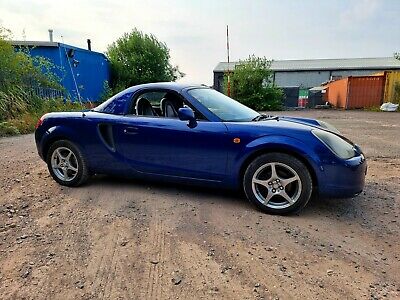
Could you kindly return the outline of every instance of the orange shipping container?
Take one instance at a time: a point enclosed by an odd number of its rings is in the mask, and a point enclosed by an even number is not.
[[[382,104],[384,88],[384,83],[385,81],[384,76],[352,76],[332,82],[327,85],[326,100],[335,107],[347,109],[364,108],[380,106]]]

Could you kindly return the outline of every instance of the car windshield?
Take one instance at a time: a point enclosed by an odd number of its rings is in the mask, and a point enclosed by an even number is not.
[[[223,94],[212,89],[206,88],[197,88],[187,91],[192,96],[209,110],[219,117],[223,121],[231,122],[236,121],[250,121],[259,115],[259,113],[236,101],[228,97]]]

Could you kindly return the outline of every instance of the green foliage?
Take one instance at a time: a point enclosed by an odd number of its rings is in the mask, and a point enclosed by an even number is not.
[[[274,110],[278,110],[282,108],[283,91],[273,84],[272,78],[273,74],[270,68],[272,62],[263,57],[256,57],[254,55],[245,60],[241,60],[233,72],[230,73],[231,97],[247,106],[259,111]],[[225,74],[224,81],[224,91],[227,95],[228,78],[228,74]]]
[[[10,31],[0,27],[0,136],[7,136],[22,133],[27,133],[32,132],[37,121],[40,116],[48,112],[57,111],[80,110],[86,107],[79,103],[66,102],[62,99],[42,99],[36,95],[35,89],[46,89],[50,88],[62,90],[59,79],[54,72],[54,65],[47,59],[40,57],[31,57],[28,52],[28,49],[22,49],[18,51],[14,51],[13,47],[8,41],[10,38]]]
[[[22,114],[23,112],[27,111],[28,105],[28,96],[23,89],[18,86],[10,86],[7,91],[0,91],[0,120],[7,120],[12,118],[16,118],[17,116]]]
[[[15,50],[7,39],[9,36],[9,32],[4,29],[0,28],[0,91],[7,91],[9,87],[17,85],[33,86],[36,87],[62,89],[62,88],[59,82],[59,78],[54,73],[55,66],[47,59],[42,57],[30,57],[28,49],[22,48],[18,51]]]
[[[20,134],[19,130],[14,126],[8,122],[0,122],[0,137],[4,137],[9,136],[16,135]]]
[[[113,92],[110,86],[108,81],[106,79],[103,84],[103,91],[100,96],[99,103],[101,103],[105,101],[111,97],[113,96]]]
[[[400,52],[396,52],[398,53],[394,53],[394,57],[399,60],[400,60]]]
[[[69,111],[79,111],[87,108],[85,105],[78,102],[66,101],[62,99],[42,99],[36,96],[31,96],[31,101],[32,105],[25,110],[21,112],[15,117],[10,118],[5,121],[0,121],[0,136],[7,136],[19,134],[24,134],[33,132],[38,119],[43,115],[50,112]]]
[[[170,62],[170,55],[169,50],[165,43],[161,42],[152,34],[145,34],[135,28],[130,33],[126,33],[115,42],[108,46],[107,55],[110,61],[111,69],[111,78],[112,76],[111,86],[114,92],[117,92],[131,86],[144,83],[154,82],[173,81],[185,75],[179,71],[178,66],[172,66]]]

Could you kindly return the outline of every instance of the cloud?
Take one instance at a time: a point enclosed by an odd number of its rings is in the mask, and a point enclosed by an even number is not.
[[[372,21],[376,16],[379,10],[381,3],[377,0],[360,0],[356,1],[348,1],[347,3],[348,7],[340,14],[340,22],[341,26],[345,27],[350,26],[361,26],[368,22]]]
[[[212,71],[218,62],[226,60],[226,25],[229,24],[231,36],[231,60],[237,60],[254,54],[272,59],[286,59],[385,56],[400,50],[400,18],[397,17],[400,10],[400,1],[382,0],[363,0],[359,1],[333,0],[328,1],[312,0],[295,1],[291,0],[270,1],[262,0],[243,1],[237,0],[206,0],[198,1],[176,0],[134,0],[126,1],[104,0],[0,0],[0,6],[2,25],[12,30],[16,39],[21,39],[24,28],[27,40],[48,40],[48,28],[54,29],[54,39],[61,42],[61,34],[66,43],[85,48],[87,38],[92,39],[92,50],[104,52],[110,44],[123,34],[135,27],[147,33],[151,33],[169,46],[173,64],[177,64],[187,75],[183,81],[212,84]]]

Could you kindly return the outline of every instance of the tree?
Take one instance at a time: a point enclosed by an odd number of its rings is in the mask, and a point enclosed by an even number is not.
[[[11,34],[9,30],[0,27],[0,90],[3,91],[18,85],[22,85],[32,87],[48,87],[61,89],[61,85],[59,84],[59,80],[54,71],[55,66],[47,59],[43,57],[33,57],[29,55],[29,49],[22,49],[15,51],[9,40]]]
[[[230,73],[231,89],[231,96],[238,101],[258,111],[271,110],[277,110],[282,108],[283,91],[273,83],[273,74],[270,68],[272,62],[263,57],[257,57],[253,55],[248,58],[249,59],[240,60],[234,71]],[[226,94],[227,88],[227,74],[225,74],[225,80],[224,89]]]
[[[400,52],[396,52],[398,53],[394,53],[394,57],[399,60],[400,60]]]
[[[126,33],[116,41],[109,45],[107,51],[107,55],[110,61],[111,69],[111,86],[115,92],[119,91],[133,85],[152,82],[174,81],[185,75],[179,71],[178,66],[173,66],[170,62],[170,55],[169,50],[165,43],[161,42],[152,34],[145,34],[135,28],[130,33]]]

